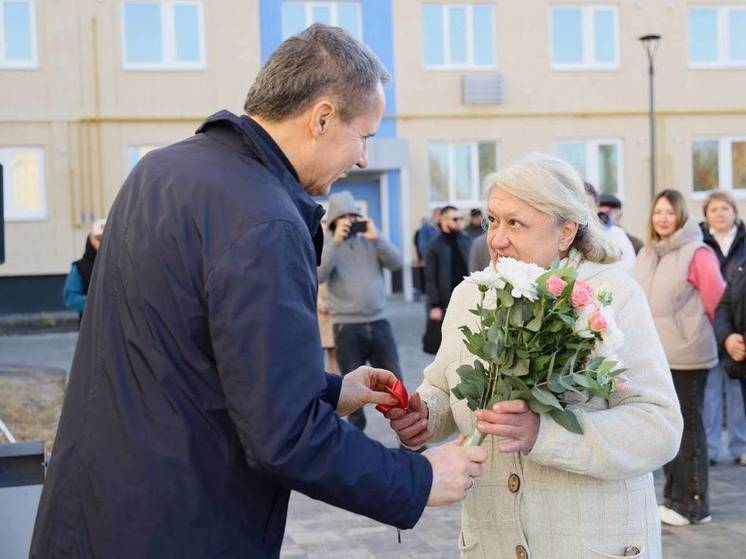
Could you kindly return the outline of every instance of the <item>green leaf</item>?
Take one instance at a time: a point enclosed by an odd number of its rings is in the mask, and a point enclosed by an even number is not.
[[[497,289],[496,292],[499,303],[504,307],[509,308],[513,306],[514,300],[511,294],[507,290],[503,289]]]
[[[595,384],[593,380],[580,373],[570,373],[570,376],[575,383],[585,388],[592,388]]]
[[[554,409],[549,412],[550,416],[559,424],[572,433],[581,434],[583,433],[582,429],[575,415],[572,411],[567,409],[559,410]]]
[[[552,406],[546,405],[534,399],[530,399],[528,405],[529,405],[529,409],[535,413],[540,414],[545,414],[555,409]]]
[[[518,328],[522,327],[524,323],[522,310],[520,306],[513,308],[512,312],[510,313],[509,322],[510,325]]]
[[[531,390],[531,394],[541,403],[550,406],[559,410],[563,410],[562,406],[554,394],[547,390],[539,387],[534,386]]]
[[[529,374],[530,361],[525,359],[518,359],[514,366],[508,369],[502,369],[503,374],[513,376],[525,376]]]

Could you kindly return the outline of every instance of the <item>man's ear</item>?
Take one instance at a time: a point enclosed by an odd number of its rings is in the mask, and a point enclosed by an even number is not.
[[[562,227],[562,233],[560,237],[559,247],[560,251],[567,251],[572,244],[576,236],[579,227],[577,223],[572,221],[566,221]]]
[[[332,121],[337,115],[336,107],[334,105],[329,99],[322,99],[312,106],[310,115],[311,117],[310,123],[312,134],[315,138],[317,138],[327,133],[331,126]]]

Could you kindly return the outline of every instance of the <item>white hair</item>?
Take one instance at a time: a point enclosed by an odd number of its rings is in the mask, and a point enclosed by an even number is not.
[[[570,221],[578,224],[578,231],[571,245],[579,251],[586,260],[602,263],[611,263],[619,260],[621,253],[606,237],[597,216],[588,204],[583,182],[571,165],[560,159],[546,154],[532,153],[486,177],[484,184],[487,200],[495,188],[514,196],[537,210],[550,216],[555,224],[560,225]]]

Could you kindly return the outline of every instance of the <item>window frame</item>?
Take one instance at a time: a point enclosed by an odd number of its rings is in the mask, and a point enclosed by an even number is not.
[[[207,70],[205,40],[204,5],[203,0],[122,0],[120,24],[122,66],[125,71],[198,71]],[[126,9],[127,4],[159,4],[161,19],[161,36],[162,62],[127,62]],[[196,6],[197,10],[198,30],[200,39],[199,50],[200,59],[195,62],[176,61],[176,41],[174,19],[174,7],[178,5]]]
[[[0,145],[0,164],[3,164],[4,179],[9,179],[3,181],[3,194],[5,198],[9,198],[11,190],[15,185],[8,163],[16,151],[35,152],[39,154],[39,172],[40,182],[39,187],[42,206],[41,211],[31,212],[22,212],[9,215],[10,207],[3,199],[4,216],[5,222],[40,222],[49,220],[49,213],[46,184],[45,151],[43,146],[37,145]]]
[[[339,26],[339,5],[343,3],[356,5],[357,11],[357,39],[363,42],[363,19],[362,6],[359,1],[349,0],[334,1],[324,0],[283,0],[281,4],[300,4],[304,6],[305,16],[305,29],[314,23],[313,16],[313,8],[318,7],[326,7],[330,9],[330,25],[335,26]],[[281,28],[281,34],[284,40],[286,36]]]
[[[549,35],[550,65],[552,70],[559,71],[614,71],[620,69],[620,22],[618,6],[609,4],[588,5],[574,4],[552,4],[549,11]],[[554,43],[554,12],[559,9],[578,9],[581,13],[581,62],[565,63],[558,63],[554,61],[554,53],[553,49]],[[610,62],[597,62],[592,59],[591,52],[595,57],[595,23],[593,17],[596,10],[610,10],[613,15],[613,19],[615,35],[614,46],[614,59]]]
[[[740,61],[730,59],[730,41],[729,16],[732,11],[738,11],[746,13],[746,5],[720,4],[693,4],[687,6],[686,28],[687,40],[687,60],[688,68],[693,69],[729,69],[746,68],[746,60]],[[689,59],[689,42],[691,21],[690,16],[691,11],[696,9],[714,10],[716,13],[716,39],[717,59],[713,62],[694,62]]]
[[[500,167],[500,142],[492,139],[484,140],[427,140],[425,145],[427,168],[427,200],[429,209],[450,205],[460,209],[479,207],[484,205],[482,186],[479,176],[479,144],[494,144],[496,168],[494,172]],[[429,196],[432,191],[432,178],[429,168],[429,160],[428,147],[433,144],[446,144],[448,150],[447,169],[448,191],[446,201],[432,201]],[[472,198],[468,200],[456,198],[455,172],[454,167],[455,147],[469,145],[470,151],[471,163],[470,167],[471,191]]]
[[[718,183],[717,190],[721,190],[729,192],[738,200],[746,200],[746,188],[742,189],[734,189],[732,184],[733,178],[733,162],[731,146],[733,142],[746,142],[746,134],[741,135],[731,135],[721,136],[713,135],[691,136],[689,146],[689,186],[692,199],[697,200],[702,200],[715,189],[699,191],[694,190],[694,173],[693,164],[694,146],[695,142],[718,141]],[[723,183],[723,177],[728,181]]]
[[[422,23],[422,39],[421,44],[423,64],[424,69],[428,71],[458,71],[462,70],[473,71],[497,69],[496,37],[495,12],[495,5],[488,3],[475,4],[422,2],[419,16]],[[438,6],[443,12],[442,16],[443,22],[441,33],[444,60],[443,64],[425,64],[425,35],[426,31],[422,14],[422,9],[427,4]],[[493,58],[492,64],[474,64],[474,49],[473,8],[476,5],[490,7],[491,15],[490,22],[492,31],[490,41]],[[455,64],[450,62],[451,56],[450,25],[450,8],[466,8],[466,42],[467,64]]]
[[[617,150],[617,191],[612,193],[623,202],[624,198],[624,142],[622,138],[610,138],[594,138],[590,139],[564,138],[555,140],[553,147],[555,156],[559,157],[557,148],[559,144],[578,143],[584,144],[585,150],[585,173],[581,175],[581,179],[590,183],[596,188],[599,194],[605,193],[601,190],[598,172],[599,146],[604,145],[614,145]],[[590,167],[592,172],[588,172]]]
[[[6,57],[6,47],[4,22],[5,16],[5,6],[6,2],[11,0],[0,0],[0,70],[34,70],[39,68],[37,40],[36,19],[36,0],[12,0],[18,2],[25,2],[29,7],[31,54],[31,60],[8,60]]]

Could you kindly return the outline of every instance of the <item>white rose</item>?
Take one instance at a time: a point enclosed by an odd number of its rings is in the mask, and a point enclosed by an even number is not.
[[[503,257],[498,260],[497,267],[497,272],[504,281],[511,284],[513,297],[524,297],[532,301],[536,300],[538,296],[536,281],[546,270],[535,264],[522,262],[512,258],[507,257]]]
[[[469,282],[488,289],[501,289],[505,286],[505,282],[500,277],[491,265],[483,270],[474,272],[469,276],[465,276],[465,279]]]

